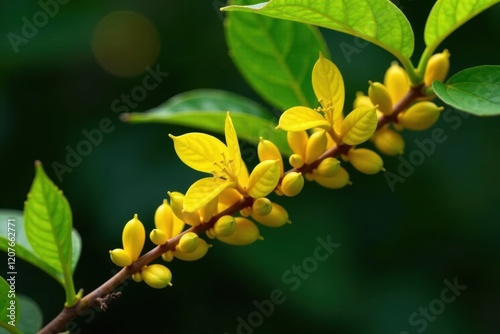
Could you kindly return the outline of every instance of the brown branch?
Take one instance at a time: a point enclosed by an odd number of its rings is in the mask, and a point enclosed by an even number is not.
[[[120,286],[123,282],[146,265],[158,258],[164,253],[170,250],[174,250],[180,239],[183,235],[189,232],[193,232],[199,235],[212,227],[219,218],[225,215],[232,215],[244,208],[249,207],[253,204],[254,199],[250,197],[245,197],[232,206],[212,217],[209,222],[194,226],[184,231],[178,235],[170,239],[163,245],[154,248],[142,256],[135,262],[131,265],[122,269],[99,287],[82,298],[72,307],[65,308],[50,322],[37,333],[40,334],[55,334],[60,332],[69,323],[89,308],[96,306],[106,311],[110,301],[121,295],[112,291]],[[391,115],[383,115],[378,120],[377,130],[383,126],[391,122],[397,122],[397,115],[404,110],[413,102],[418,98],[426,96],[422,93],[422,86],[417,87],[412,87],[405,97],[395,105]],[[294,171],[300,172],[304,174],[311,171],[316,168],[321,161],[328,157],[336,157],[348,151],[353,146],[345,144],[335,146],[324,152],[316,161],[311,164],[302,166],[301,168],[292,168],[284,174]]]

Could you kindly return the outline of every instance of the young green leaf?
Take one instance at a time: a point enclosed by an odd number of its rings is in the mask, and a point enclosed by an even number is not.
[[[244,140],[257,145],[261,136],[274,142],[283,154],[289,156],[291,152],[286,141],[286,133],[274,130],[276,116],[252,100],[230,92],[218,90],[209,90],[201,89],[182,93],[171,98],[161,105],[146,112],[125,114],[124,120],[131,123],[160,123],[182,125],[216,133],[223,134],[227,111],[230,111],[232,120],[240,140]]]
[[[318,26],[338,31],[359,37],[371,42],[387,50],[404,62],[412,55],[414,47],[414,38],[412,29],[406,17],[390,0],[340,0],[324,1],[302,0],[272,0],[267,2],[246,6],[234,6],[222,7],[223,11],[233,11],[252,12],[276,18],[295,21]]]
[[[41,309],[39,305],[33,300],[27,296],[20,294],[17,297],[19,305],[19,320],[16,326],[23,333],[35,333],[39,331],[42,327],[43,323],[43,317]]]
[[[72,277],[72,238],[71,234],[72,228],[72,214],[68,202],[62,193],[52,182],[45,173],[40,162],[35,163],[36,170],[35,177],[26,202],[24,211],[25,227],[26,234],[28,241],[39,258],[63,275],[64,279],[64,286],[66,293],[66,306],[72,306],[76,301],[76,297]]]
[[[424,35],[425,45],[433,52],[440,43],[455,30],[472,18],[488,8],[500,2],[500,0],[441,0],[436,1],[430,13],[425,26]]]
[[[328,56],[328,50],[322,36],[317,28],[290,21],[277,20],[272,18],[244,13],[229,13],[226,20],[225,29],[230,56],[248,83],[268,102],[275,107],[281,110],[297,105],[315,107],[317,102],[310,84],[309,77],[319,51]],[[232,3],[249,4],[256,1],[240,0]]]
[[[454,75],[445,83],[434,81],[432,86],[437,96],[447,104],[457,109],[479,116],[491,116],[500,115],[500,66],[496,65],[485,65],[466,69]]]
[[[47,273],[64,286],[64,277],[62,273],[51,266],[37,255],[27,240],[23,215],[23,211],[11,210],[0,210],[0,250],[7,252],[9,247],[8,223],[10,219],[11,226],[15,231],[15,244],[16,258],[21,259],[39,268]],[[78,232],[74,228],[72,231],[72,259],[71,270],[74,272],[81,253],[81,238]]]

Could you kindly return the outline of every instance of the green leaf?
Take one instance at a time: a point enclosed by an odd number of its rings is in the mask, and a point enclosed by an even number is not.
[[[8,220],[11,219],[15,225],[15,244],[16,258],[21,259],[39,268],[47,273],[64,286],[64,278],[63,274],[52,267],[37,255],[28,241],[26,235],[24,219],[22,211],[2,209],[0,212],[0,251],[8,252],[9,245],[8,224]],[[72,231],[72,259],[71,270],[74,271],[78,262],[81,251],[81,239],[79,234],[74,228]]]
[[[18,329],[23,333],[35,333],[39,331],[42,327],[43,323],[43,318],[41,309],[39,305],[33,300],[27,296],[20,294],[18,295],[19,311],[19,321],[17,325]]]
[[[434,5],[430,13],[425,26],[424,35],[424,39],[426,44],[430,50],[434,50],[444,39],[466,22],[488,8],[500,2],[500,0],[438,0]]]
[[[72,213],[68,202],[62,193],[52,182],[45,173],[40,162],[35,162],[36,171],[34,180],[25,205],[24,215],[26,236],[35,253],[45,262],[51,267],[62,274],[64,278],[63,282],[66,293],[66,306],[72,306],[76,301],[76,296],[74,286],[73,286],[71,265],[72,261],[72,239],[71,235],[72,227]]]
[[[485,65],[466,69],[454,75],[445,83],[434,81],[432,86],[437,96],[447,104],[457,109],[479,116],[489,116],[500,115],[500,65]]]
[[[286,140],[286,133],[274,130],[275,124],[275,116],[253,101],[233,93],[217,90],[193,90],[173,97],[161,105],[148,111],[141,113],[136,112],[124,115],[123,120],[132,123],[161,123],[187,126],[224,135],[224,127],[227,111],[230,111],[231,118],[239,138],[257,145],[260,137],[273,141],[284,155],[290,156],[291,152]]]
[[[240,71],[252,88],[273,106],[281,110],[300,105],[314,107],[319,104],[313,92],[311,82],[311,72],[320,51],[328,57],[328,49],[322,37],[317,28],[294,22],[281,20],[245,13],[228,13],[225,24],[226,37],[230,55]],[[236,1],[240,4],[248,4],[253,1]]]
[[[404,14],[391,1],[385,0],[334,0],[328,1],[306,0],[272,0],[267,2],[249,6],[236,6],[222,7],[223,11],[237,11],[252,12],[272,17],[315,25],[345,33],[362,38],[387,50],[404,62],[412,55],[414,47],[414,38],[411,26]]]

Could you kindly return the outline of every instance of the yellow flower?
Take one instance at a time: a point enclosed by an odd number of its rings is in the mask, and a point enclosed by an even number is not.
[[[287,110],[281,115],[277,129],[282,129],[291,132],[297,132],[316,128],[320,128],[326,131],[331,138],[338,145],[345,143],[349,145],[357,145],[369,139],[375,131],[377,124],[376,106],[363,106],[355,109],[344,118],[343,113],[345,94],[344,82],[341,74],[337,67],[320,53],[319,58],[314,66],[312,76],[312,83],[314,92],[321,106],[316,109],[300,106],[293,107]]]
[[[182,212],[194,212],[204,207],[221,194],[225,189],[234,188],[243,196],[250,196],[254,198],[264,197],[275,189],[280,177],[280,169],[278,160],[265,160],[258,164],[249,176],[247,169],[242,159],[235,129],[228,111],[225,123],[225,133],[226,145],[215,137],[201,133],[189,133],[178,137],[170,135],[174,142],[174,147],[177,154],[184,163],[195,170],[212,174],[212,177],[203,178],[193,183],[184,196]]]

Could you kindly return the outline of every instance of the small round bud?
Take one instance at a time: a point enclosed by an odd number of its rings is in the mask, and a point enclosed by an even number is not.
[[[215,232],[213,228],[209,228],[211,229],[206,230],[206,232],[205,232],[207,237],[211,239],[215,239],[216,237],[216,236]]]
[[[123,249],[129,254],[132,261],[136,261],[139,257],[144,245],[145,241],[145,229],[142,223],[138,218],[138,214],[135,214],[133,219],[127,222],[123,230],[122,237]]]
[[[271,160],[277,160],[279,165],[280,171],[280,175],[283,175],[284,169],[282,157],[280,152],[277,146],[273,142],[263,139],[261,136],[257,149],[258,156],[260,161]]]
[[[287,174],[286,174],[283,178],[280,189],[283,194],[289,197],[291,197],[295,196],[300,193],[300,192],[303,188],[304,184],[304,179],[301,172],[291,172]]]
[[[166,233],[162,230],[158,229],[153,229],[150,233],[150,240],[156,245],[162,245],[166,243],[168,239],[168,237]]]
[[[371,100],[374,105],[378,105],[377,109],[386,115],[390,115],[393,111],[392,106],[392,102],[391,97],[388,90],[382,83],[378,82],[373,82],[369,81],[370,86],[368,90],[368,94]]]
[[[434,125],[437,121],[439,117],[441,110],[443,110],[443,107],[438,107],[435,103],[428,101],[421,101],[423,102],[418,102],[409,107],[405,112],[398,114],[398,122],[403,126],[408,129],[416,131],[424,130],[429,128]]]
[[[116,249],[109,251],[110,257],[113,263],[116,265],[121,267],[125,267],[131,265],[133,262],[128,252],[127,253],[124,249],[116,248]]]
[[[287,223],[290,223],[289,217],[287,212],[282,206],[278,204],[273,202],[272,204],[272,208],[270,213],[266,215],[260,215],[254,211],[251,216],[259,223],[265,226],[270,227],[280,227]]]
[[[254,242],[259,239],[264,239],[259,235],[259,230],[255,223],[246,218],[240,217],[236,217],[236,228],[233,234],[227,237],[217,236],[217,239],[225,243],[233,245],[248,245]]]
[[[289,145],[293,152],[304,157],[306,152],[306,147],[308,140],[308,135],[306,131],[298,131],[296,132],[287,132],[287,140]]]
[[[170,250],[162,254],[162,259],[167,262],[171,262],[172,261],[174,256],[172,251]]]
[[[348,172],[342,167],[340,167],[338,172],[336,175],[329,177],[322,176],[314,174],[314,181],[315,181],[322,186],[326,188],[333,189],[338,189],[344,187],[348,184],[350,184]]]
[[[313,170],[313,173],[321,176],[330,177],[335,175],[338,173],[340,166],[340,161],[335,158],[331,157],[329,157],[322,160],[316,169]]]
[[[323,130],[318,130],[312,134],[307,142],[305,158],[305,164],[311,164],[326,150],[327,140],[326,132]]]
[[[252,213],[254,213],[263,216],[267,215],[271,212],[272,208],[272,203],[269,199],[265,198],[259,198],[254,201],[254,202],[252,206]]]
[[[359,171],[366,174],[375,174],[382,170],[383,170],[383,163],[382,159],[378,154],[371,150],[363,148],[357,149],[351,148],[348,153],[349,158],[349,162]]]
[[[141,274],[144,281],[150,286],[154,288],[159,289],[163,288],[171,284],[172,276],[171,271],[166,267],[160,264],[152,264],[142,269]]]
[[[289,162],[292,167],[297,168],[301,168],[304,164],[304,160],[302,156],[298,154],[294,153],[289,158]]]
[[[395,61],[391,63],[391,66],[387,70],[384,77],[384,83],[391,97],[393,104],[398,103],[407,93],[410,89],[410,84],[407,72]]]
[[[176,247],[176,250],[181,252],[184,253],[190,253],[194,251],[195,251],[198,246],[199,240],[199,238],[197,234],[193,232],[187,232],[180,238],[179,242]]]
[[[231,235],[235,231],[236,227],[236,223],[235,218],[229,215],[225,215],[218,219],[213,228],[215,236],[220,236],[227,237]]]
[[[430,86],[434,80],[443,81],[445,80],[449,70],[450,64],[449,59],[450,55],[449,51],[445,49],[442,53],[435,54],[430,57],[425,70],[424,78],[424,82],[426,86]]]
[[[142,275],[140,272],[135,272],[137,273],[132,274],[132,279],[136,282],[141,282],[143,280]]]
[[[208,252],[209,246],[204,239],[199,238],[198,246],[197,247],[193,252],[187,253],[182,252],[178,251],[173,252],[173,255],[178,259],[185,261],[194,261],[199,259],[203,257]]]
[[[397,132],[391,129],[387,128],[382,128],[376,132],[372,138],[375,145],[378,150],[383,153],[390,156],[398,155],[403,153],[405,144],[403,137]]]

